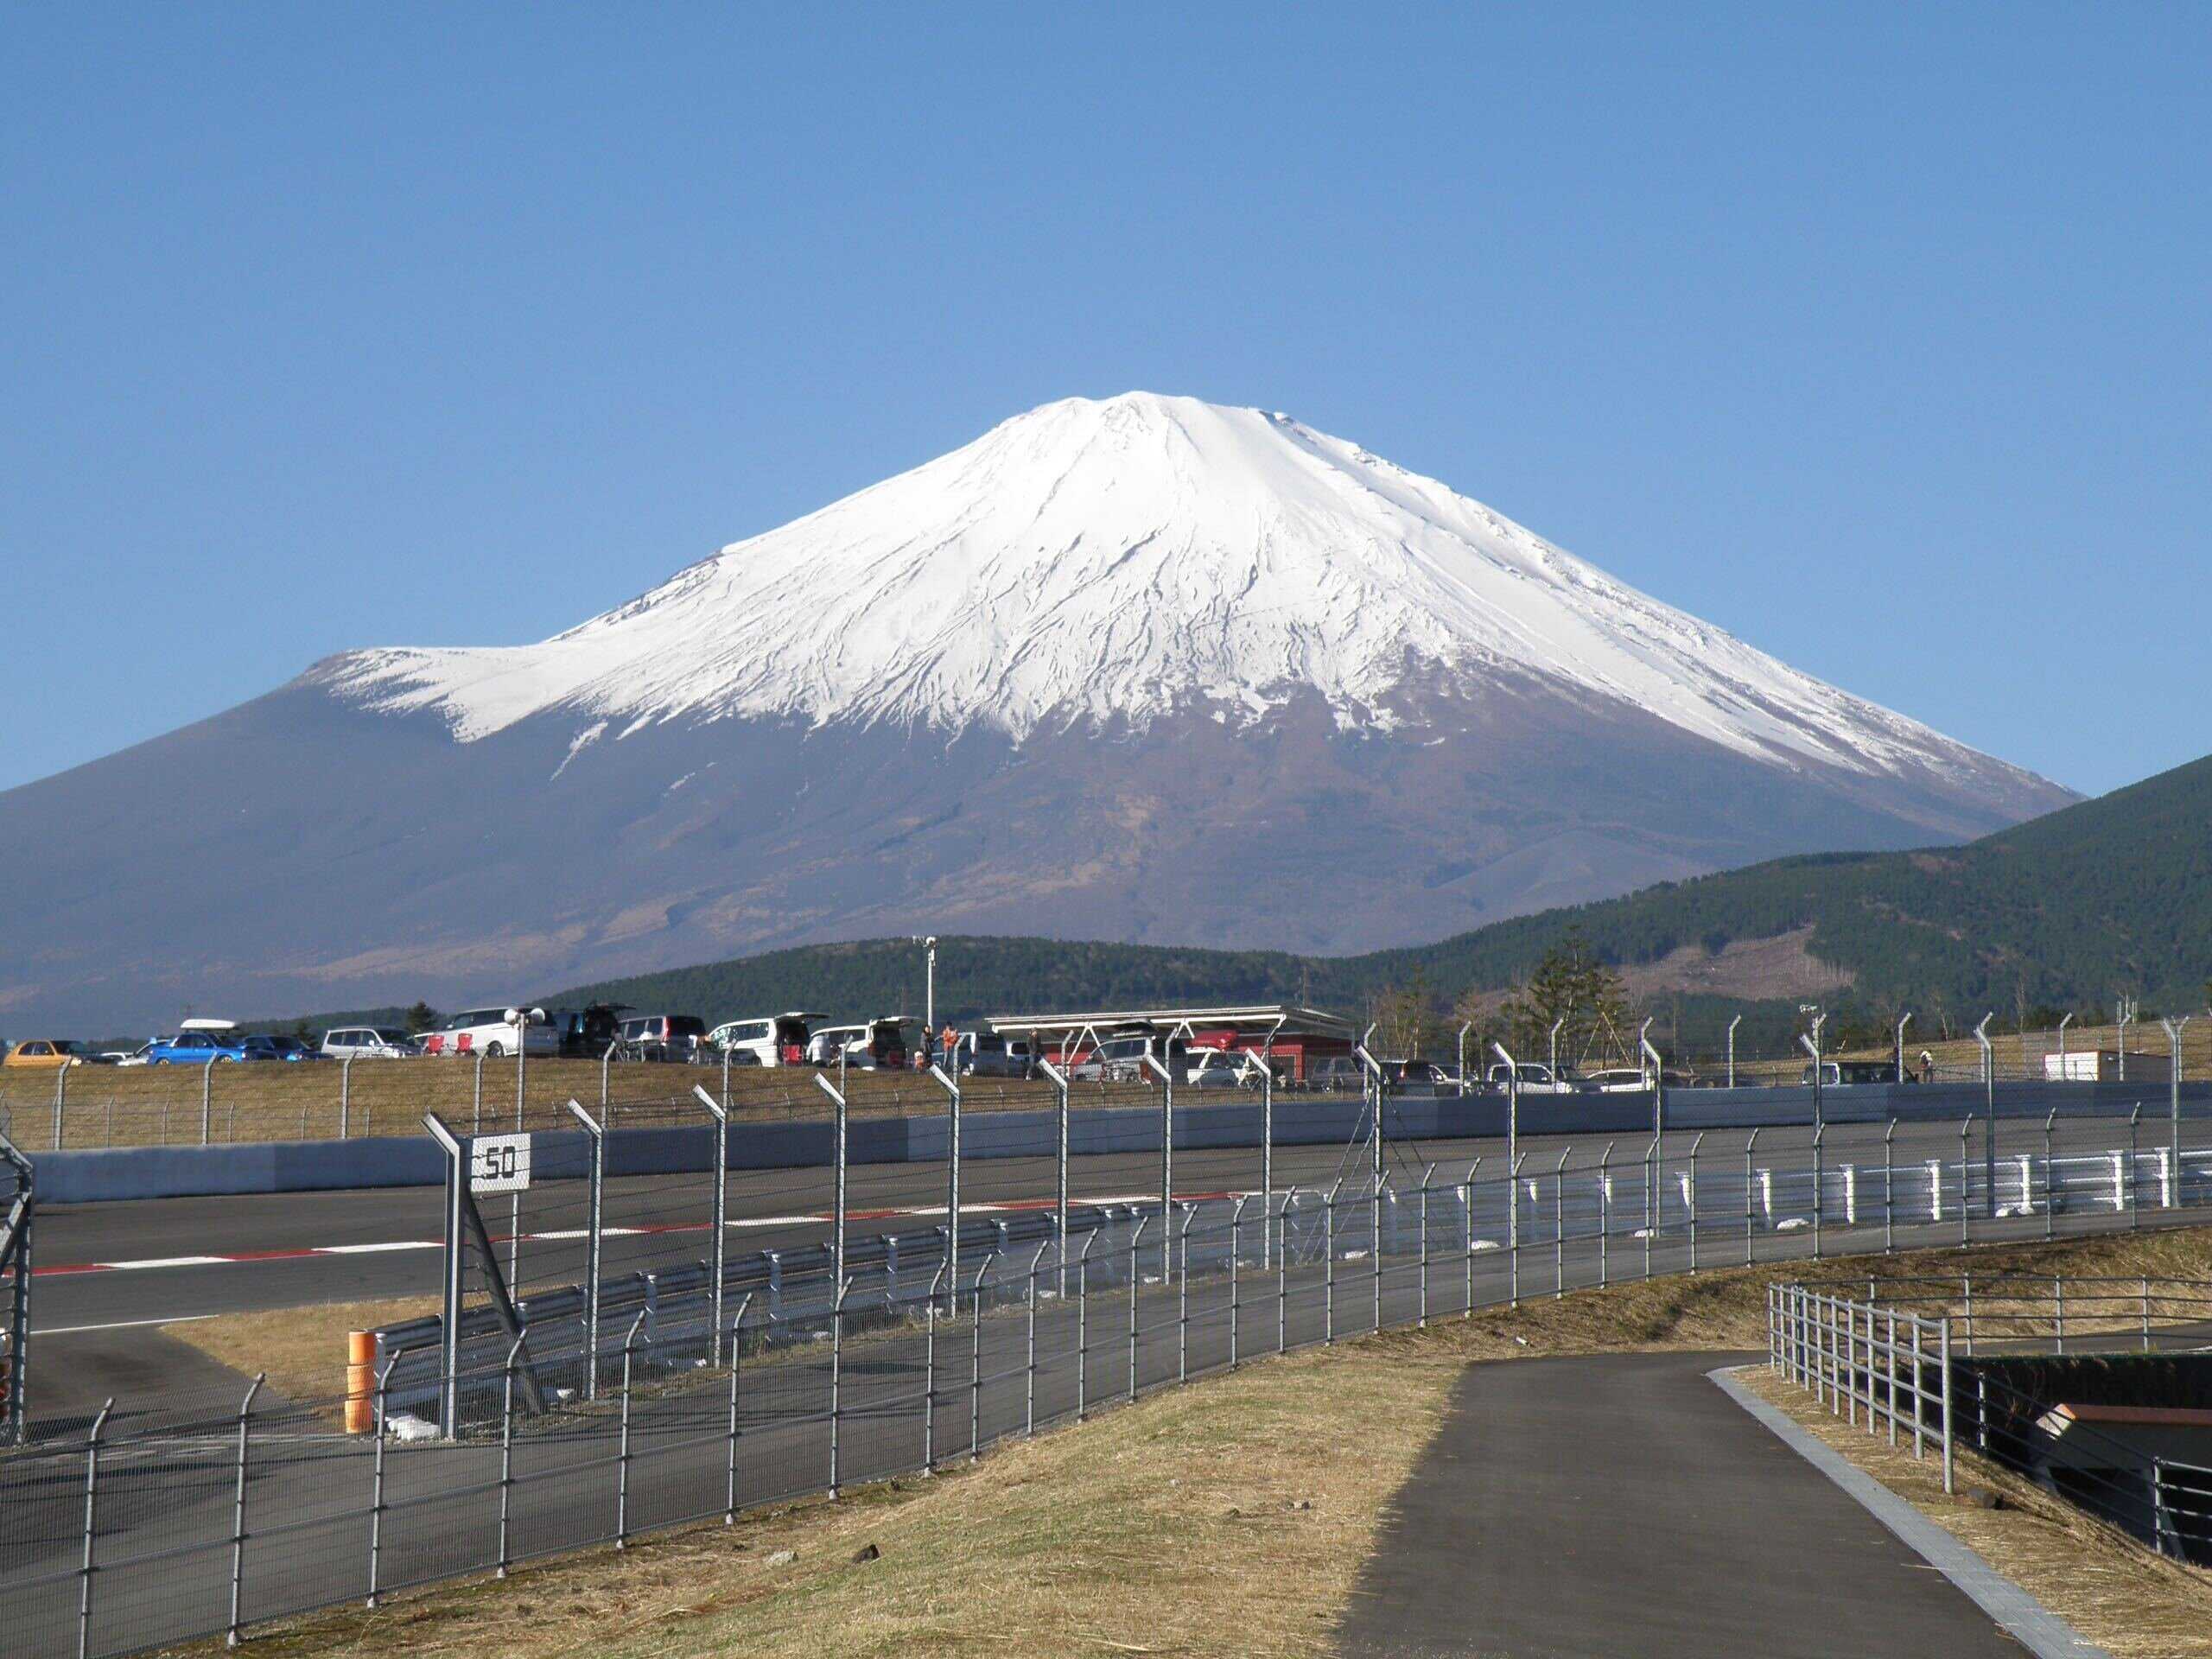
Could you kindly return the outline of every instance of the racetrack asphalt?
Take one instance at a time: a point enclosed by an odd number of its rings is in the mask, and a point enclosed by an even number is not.
[[[1459,1379],[1440,1435],[1391,1506],[1338,1637],[1340,1659],[1564,1658],[1690,1655],[1757,1659],[2017,1659],[2024,1650],[1966,1596],[1840,1489],[1725,1395],[1705,1374],[1755,1357],[1668,1352],[1471,1364]]]

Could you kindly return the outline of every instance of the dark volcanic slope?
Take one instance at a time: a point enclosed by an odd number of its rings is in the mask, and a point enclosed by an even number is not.
[[[1240,734],[1204,718],[1160,721],[1141,735],[1036,734],[1019,751],[1003,738],[735,721],[662,724],[570,751],[578,720],[546,715],[462,746],[433,717],[365,714],[303,681],[198,725],[0,797],[0,845],[12,878],[0,894],[0,1014],[16,1030],[35,1022],[128,1030],[192,1008],[243,1012],[493,996],[812,939],[954,931],[1343,951],[1411,943],[1508,916],[1812,848],[1898,848],[1986,830],[1992,810],[1894,781],[1762,766],[1625,708],[1510,689],[1427,714],[1433,741],[1339,731],[1316,702]]]

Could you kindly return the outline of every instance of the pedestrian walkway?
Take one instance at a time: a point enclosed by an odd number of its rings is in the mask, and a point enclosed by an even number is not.
[[[1485,1659],[1581,1659],[1585,1656],[1706,1656],[1802,1659],[2017,1659],[2024,1651],[1955,1586],[1725,1395],[1705,1375],[1732,1357],[1693,1353],[1598,1356],[1471,1365],[1460,1378],[1439,1438],[1392,1504],[1338,1640],[1340,1656],[1484,1656]]]

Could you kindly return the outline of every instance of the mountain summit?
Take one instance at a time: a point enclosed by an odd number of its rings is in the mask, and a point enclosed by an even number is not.
[[[1019,743],[1041,727],[1147,730],[1159,717],[1194,711],[1248,727],[1300,693],[1317,694],[1344,730],[1416,729],[1437,695],[1516,683],[1618,701],[1751,759],[1877,774],[1922,771],[2004,812],[2040,782],[1813,678],[1608,576],[1472,499],[1281,415],[1133,391],[1108,400],[1065,399],[1008,420],[969,445],[768,533],[729,546],[628,604],[532,647],[360,652],[320,666],[316,680],[375,710],[433,710],[466,742],[548,711],[623,724],[740,716],[1000,732]]]
[[[1517,913],[1788,853],[1957,841],[2065,804],[2069,792],[1811,677],[1610,577],[1466,497],[1283,416],[1137,392],[1046,404],[947,455],[714,555],[629,603],[535,645],[346,652],[238,709],[0,798],[1,934],[12,944],[0,1016],[114,1027],[200,1012],[499,997],[781,944],[950,930],[1338,951],[1414,943]]]

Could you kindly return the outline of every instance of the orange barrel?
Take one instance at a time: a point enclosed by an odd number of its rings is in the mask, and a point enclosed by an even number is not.
[[[374,1332],[353,1331],[348,1337],[345,1427],[347,1433],[359,1434],[373,1432],[375,1416],[373,1402],[376,1340]]]

